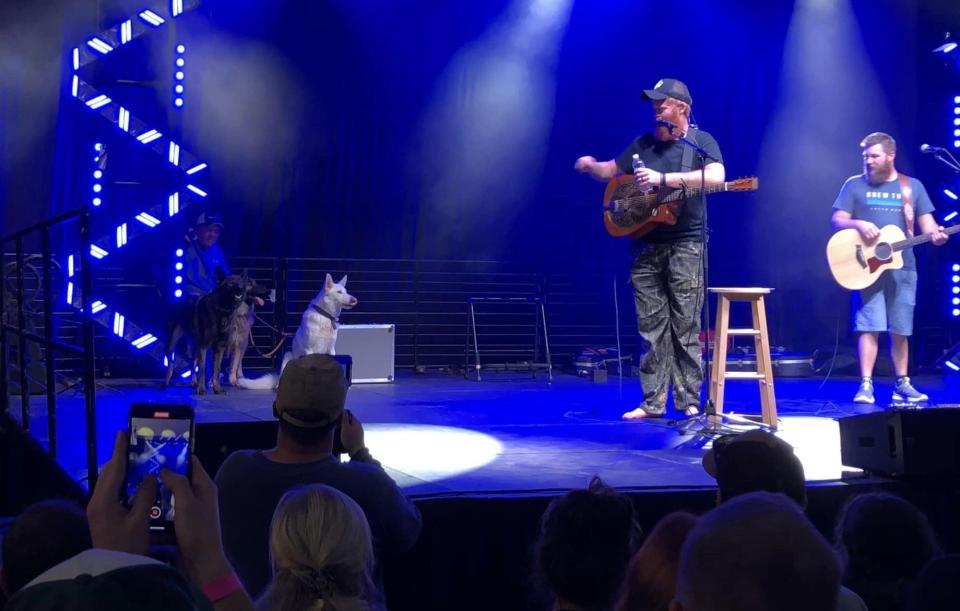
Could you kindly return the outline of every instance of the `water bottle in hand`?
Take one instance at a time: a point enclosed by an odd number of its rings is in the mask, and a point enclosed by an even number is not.
[[[644,163],[640,158],[639,154],[633,154],[632,159],[632,167],[635,175],[638,169],[646,167]],[[645,187],[641,187],[641,191],[644,193],[648,193],[652,191],[653,187],[649,185]]]

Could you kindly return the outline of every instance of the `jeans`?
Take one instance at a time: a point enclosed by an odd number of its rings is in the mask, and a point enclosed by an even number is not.
[[[699,340],[700,326],[700,314],[703,304],[703,244],[699,242],[648,244],[636,257],[631,268],[631,282],[633,286],[639,333],[648,349],[640,364],[640,379],[644,395],[644,410],[652,414],[662,414],[666,408],[668,385],[672,380],[674,404],[677,410],[700,405],[700,395],[703,378],[702,354]]]

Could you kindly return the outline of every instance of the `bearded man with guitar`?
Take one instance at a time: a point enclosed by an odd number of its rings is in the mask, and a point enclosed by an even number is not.
[[[917,403],[927,401],[929,397],[913,387],[908,376],[909,337],[912,333],[917,281],[915,258],[910,246],[924,240],[941,246],[948,238],[933,216],[934,207],[922,183],[917,179],[898,173],[895,167],[896,143],[888,134],[876,132],[870,134],[861,142],[864,172],[847,179],[833,205],[832,225],[838,231],[827,248],[833,274],[841,284],[861,288],[855,295],[856,310],[855,329],[859,334],[858,347],[861,381],[854,398],[857,403],[875,403],[872,375],[877,356],[879,333],[889,331],[890,348],[897,381],[892,397],[894,401]],[[924,236],[913,237],[914,218]],[[856,284],[858,273],[864,280]]]
[[[634,238],[634,259],[631,270],[639,332],[649,349],[641,361],[640,378],[644,395],[643,403],[622,416],[627,419],[664,416],[669,385],[672,379],[674,406],[688,416],[698,415],[703,374],[699,337],[701,310],[703,306],[703,254],[704,190],[723,190],[725,172],[718,144],[710,134],[692,127],[690,119],[692,101],[687,85],[675,79],[662,79],[651,90],[644,90],[643,97],[651,101],[656,123],[653,131],[639,137],[616,159],[601,162],[590,156],[578,158],[573,168],[598,180],[611,182],[608,192],[617,185],[618,174],[626,175],[632,193],[605,204],[605,221],[610,232],[617,226],[627,226],[623,234]],[[654,200],[651,206],[637,208],[647,224],[631,225],[631,199],[641,203],[646,199]],[[706,151],[709,160],[703,168],[693,149],[678,140],[684,136]],[[683,190],[685,195],[668,204],[656,203],[673,190]],[[643,195],[653,189],[657,196]],[[633,162],[635,154],[643,164]]]

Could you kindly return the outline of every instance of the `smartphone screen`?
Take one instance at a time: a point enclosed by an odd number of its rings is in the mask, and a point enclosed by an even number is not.
[[[187,406],[164,406],[137,404],[131,407],[129,425],[129,435],[126,483],[126,500],[129,505],[142,481],[150,475],[158,476],[162,468],[190,477],[193,429],[193,410]],[[171,529],[175,513],[175,500],[171,492],[159,480],[157,496],[150,512],[150,529],[155,530]]]

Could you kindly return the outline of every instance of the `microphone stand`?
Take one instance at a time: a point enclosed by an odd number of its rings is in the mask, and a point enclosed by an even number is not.
[[[960,174],[960,164],[950,152],[949,150],[943,149],[932,151],[934,158],[944,164],[954,172]]]
[[[698,435],[714,436],[730,432],[740,432],[734,429],[724,429],[723,422],[717,413],[715,405],[710,397],[712,378],[711,363],[716,354],[710,350],[710,314],[708,272],[708,244],[709,238],[705,167],[708,161],[720,162],[699,145],[684,136],[679,136],[678,141],[693,149],[700,161],[701,185],[703,205],[703,219],[701,230],[703,273],[703,287],[702,291],[703,305],[701,316],[705,343],[706,358],[704,362],[704,379],[707,390],[707,397],[702,405],[703,409],[701,414],[684,422],[680,427],[681,433],[687,434],[694,426],[699,425]],[[732,422],[772,430],[767,426],[746,418],[726,414],[722,416]]]

